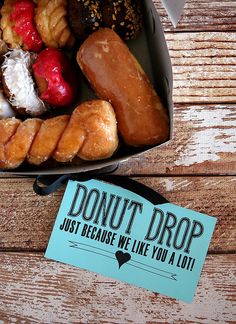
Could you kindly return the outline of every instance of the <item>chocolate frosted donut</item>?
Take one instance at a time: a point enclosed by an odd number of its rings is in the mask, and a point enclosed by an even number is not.
[[[103,22],[104,26],[112,28],[115,31],[120,35],[120,37],[126,40],[135,38],[141,30],[141,13],[140,0],[120,0],[116,1],[110,0],[102,0],[101,3]]]
[[[98,29],[101,23],[102,17],[100,9],[100,0],[68,0],[68,5],[69,21],[72,29],[77,38],[83,39],[97,29]]]

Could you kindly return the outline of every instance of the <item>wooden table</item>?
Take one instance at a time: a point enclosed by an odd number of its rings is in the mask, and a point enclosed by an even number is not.
[[[159,1],[155,1],[163,23],[174,69],[175,132],[173,141],[167,147],[155,149],[139,158],[135,158],[120,166],[118,173],[129,175],[157,190],[173,202],[219,218],[193,303],[190,305],[92,273],[44,259],[43,254],[48,241],[63,193],[64,188],[51,196],[43,198],[35,195],[32,189],[32,179],[0,176],[0,213],[1,217],[0,236],[0,265],[0,319],[7,322],[30,323],[220,323],[236,323],[235,292],[235,280],[236,242],[235,238],[236,166],[236,39],[235,0],[197,0],[188,0],[184,16],[176,31],[172,28]]]

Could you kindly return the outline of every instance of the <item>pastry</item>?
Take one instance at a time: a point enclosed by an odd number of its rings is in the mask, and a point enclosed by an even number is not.
[[[39,165],[49,159],[52,155],[64,131],[66,126],[69,122],[70,116],[66,115],[62,115],[52,118],[46,119],[41,125],[40,129],[38,133],[35,137],[32,145],[28,152],[27,158],[28,162],[35,165]]]
[[[82,39],[86,37],[94,31],[100,27],[102,21],[102,17],[100,7],[100,0],[70,0],[68,3],[68,11],[69,21],[72,29],[74,33],[77,38]]]
[[[26,155],[29,150],[36,135],[40,128],[42,120],[35,118],[33,119],[28,119],[23,122],[19,123],[15,133],[11,137],[7,143],[5,143],[3,150],[3,157],[0,163],[0,168],[4,168],[5,166],[9,169],[14,168],[19,165],[24,161]],[[10,123],[11,119],[0,120],[0,124],[3,124],[3,128],[5,123]],[[0,147],[2,144],[1,139],[0,141]]]
[[[5,92],[12,106],[16,109],[18,113],[23,114],[28,114],[32,116],[38,116],[43,114],[46,110],[45,105],[41,99],[39,98],[35,88],[35,84],[30,72],[31,67],[33,59],[33,56],[28,52],[26,52],[20,49],[16,49],[9,52],[5,55],[5,59],[2,65],[2,72],[3,84]]]
[[[14,110],[12,108],[8,101],[6,99],[2,91],[0,91],[0,119],[3,119],[13,117],[16,115]]]
[[[69,22],[73,31],[77,38],[84,39],[98,28],[103,26],[111,28],[117,32],[122,38],[126,40],[135,38],[139,33],[141,29],[141,0],[119,0],[115,1],[111,0],[70,0],[68,3],[68,10]]]
[[[75,39],[69,27],[67,20],[67,0],[38,0],[37,5],[35,17],[35,21],[37,29],[42,39],[47,47],[61,48],[62,47],[73,47]]]
[[[2,63],[4,59],[4,55],[7,53],[8,49],[7,45],[3,39],[2,38],[2,31],[0,31],[0,64]]]
[[[116,150],[118,146],[118,142],[116,118],[113,108],[108,102],[101,100],[93,100],[82,103],[77,109],[75,109],[67,126],[58,144],[53,156],[58,162],[66,162],[71,161],[77,155],[84,160],[97,160],[109,158]]]
[[[41,39],[36,29],[34,22],[34,13],[35,5],[32,0],[5,0],[4,4],[1,10],[1,16],[2,14],[1,23],[1,28],[3,31],[3,37],[4,41],[8,44],[10,48],[22,48],[26,50],[37,52],[41,50],[43,44]]]
[[[32,119],[28,119],[22,122],[14,118],[4,119],[0,120],[0,169],[14,169],[21,165],[27,159],[30,164],[39,165],[52,157],[57,161],[62,162],[71,162],[74,157],[77,156],[85,160],[98,160],[108,158],[117,150],[118,142],[116,119],[112,106],[108,102],[101,100],[93,100],[82,104],[75,109],[71,117],[66,115],[58,116],[44,121],[36,118]]]
[[[101,28],[88,37],[81,46],[77,54],[77,61],[92,87],[96,92],[99,97],[110,102],[114,108],[117,118],[119,131],[126,145],[135,146],[154,145],[166,141],[169,137],[169,121],[167,112],[145,73],[126,45],[113,30],[106,28]]]
[[[5,158],[5,147],[6,145],[14,134],[16,133],[16,131],[20,124],[20,122],[18,119],[14,118],[10,118],[6,119],[0,120],[0,160],[0,165],[6,165],[4,164]]]
[[[104,26],[111,28],[117,33],[118,33],[121,38],[125,40],[136,38],[141,30],[142,19],[141,18],[141,0],[116,0],[118,1],[110,0],[101,0],[101,7],[103,23]]]
[[[35,62],[32,67],[34,77],[38,86],[40,94],[40,99],[51,105],[56,106],[65,106],[69,105],[74,101],[78,82],[76,82],[76,77],[75,70],[66,57],[60,50],[53,48],[47,48],[38,54],[37,58]]]

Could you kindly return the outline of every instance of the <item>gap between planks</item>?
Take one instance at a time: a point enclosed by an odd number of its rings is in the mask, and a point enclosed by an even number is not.
[[[13,179],[0,179],[0,211],[1,209],[0,246],[1,250],[13,250],[42,251],[46,248],[61,201],[65,187],[62,188],[57,192],[49,196],[43,197],[37,196],[33,191],[32,187],[33,179]],[[209,215],[216,216],[218,220],[210,247],[210,251],[217,253],[232,252],[236,250],[235,233],[236,222],[235,213],[235,203],[236,197],[231,193],[236,192],[236,177],[228,177],[183,177],[155,178],[151,177],[145,178],[134,178],[137,180],[154,189],[164,196],[170,201],[184,207],[192,209]]]

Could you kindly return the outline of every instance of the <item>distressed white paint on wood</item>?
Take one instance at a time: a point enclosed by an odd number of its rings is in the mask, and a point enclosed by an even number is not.
[[[187,304],[126,284],[70,266],[44,259],[41,254],[3,253],[0,256],[1,269],[0,276],[0,318],[13,323],[21,319],[27,322],[60,323],[149,323],[225,323],[235,320],[236,310],[233,306],[233,300],[235,300],[235,255],[221,255],[208,256],[204,268],[193,304]]]
[[[236,170],[236,105],[205,105],[176,105],[174,108],[174,132],[172,141],[167,145],[163,147],[154,149],[147,153],[129,160],[128,162],[120,165],[120,172],[128,174],[149,174],[151,169],[152,174],[235,174]]]
[[[193,185],[192,180],[193,179],[187,179],[180,181],[182,180],[178,179],[164,178],[165,179],[161,179],[160,182],[165,188],[167,192],[170,192],[176,190],[183,190],[183,188],[191,187]]]
[[[227,33],[219,32],[198,32],[196,33],[174,33],[166,34],[167,43],[169,48],[173,66],[174,78],[174,103],[181,103],[186,102],[195,103],[209,102],[208,103],[236,102],[236,33],[232,32]]]
[[[13,254],[1,252],[0,257],[1,266],[0,277],[0,322],[13,323],[32,323],[37,322],[54,323],[136,323],[234,323],[236,318],[235,303],[235,255],[211,256],[207,260],[193,305],[188,305],[136,288],[80,270],[45,260],[39,254]],[[235,75],[235,40],[231,37],[225,42],[226,33],[199,33],[193,36],[189,34],[170,36],[169,44],[174,65],[176,102],[235,102]],[[1,242],[6,247],[16,246],[26,248],[43,248],[53,223],[53,218],[61,198],[61,192],[53,196],[53,207],[51,197],[38,198],[31,192],[31,180],[4,179],[5,183],[1,182],[0,199],[1,216],[7,215],[3,222],[6,235]],[[214,247],[217,251],[235,248],[235,233],[230,226],[235,220],[235,196],[235,179],[223,177],[214,179],[209,177],[203,180],[166,178],[157,180],[149,179],[142,180],[158,189],[174,201],[179,201],[189,207],[202,209],[203,212],[221,213],[215,235]],[[191,124],[185,120],[186,124],[181,121],[184,105],[175,116],[177,130],[174,141],[164,149],[158,149],[146,154],[141,158],[133,159],[120,169],[121,173],[143,174],[170,173],[235,173],[235,155],[225,152],[215,154],[221,158],[191,165],[174,165],[175,159],[181,160],[181,154],[185,148],[187,138],[192,137]],[[188,0],[184,16],[179,25],[177,31],[216,30],[235,30],[236,26],[235,14],[232,8],[236,6],[236,1]],[[162,10],[162,20],[166,30],[174,30]],[[193,133],[201,130],[194,127]],[[197,198],[194,194],[195,191],[200,193]],[[187,46],[190,40],[191,46]],[[228,248],[224,245],[228,242]]]
[[[201,163],[207,161],[216,161],[220,159],[220,153],[227,153],[236,154],[236,111],[228,111],[226,107],[222,106],[218,106],[210,110],[204,110],[197,106],[194,106],[183,112],[182,119],[183,117],[183,125],[188,122],[193,129],[197,129],[197,132],[193,132],[179,156],[174,163],[178,166],[182,165],[187,166],[193,165],[195,163]]]

